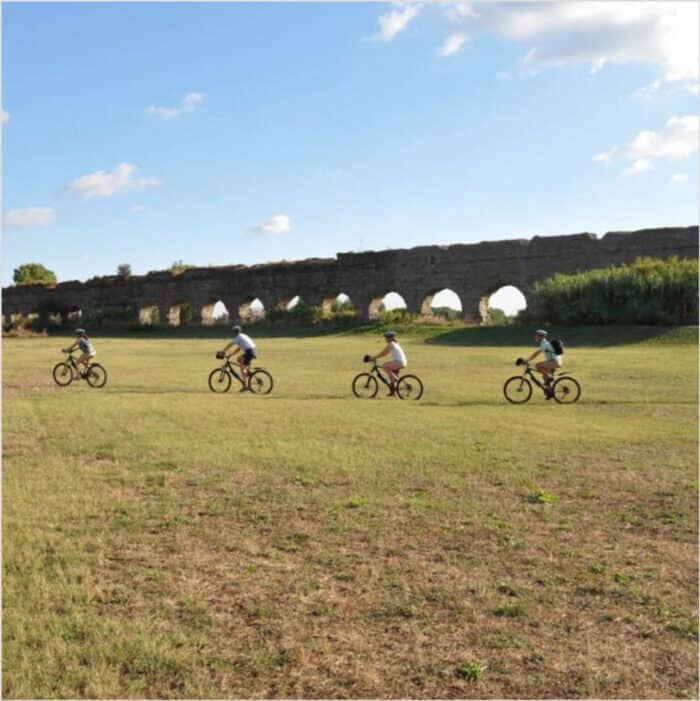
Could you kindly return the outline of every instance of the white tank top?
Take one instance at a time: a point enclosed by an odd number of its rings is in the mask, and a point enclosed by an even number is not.
[[[403,365],[407,365],[407,359],[405,354],[403,350],[400,345],[396,342],[391,342],[391,353],[394,360],[395,361]]]

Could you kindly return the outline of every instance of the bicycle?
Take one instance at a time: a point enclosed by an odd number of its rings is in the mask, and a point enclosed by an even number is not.
[[[514,404],[524,404],[532,397],[532,382],[542,389],[546,398],[548,391],[558,404],[572,404],[577,402],[580,397],[581,391],[579,383],[568,373],[561,373],[548,387],[537,379],[530,364],[522,358],[518,358],[515,363],[517,366],[524,365],[525,367],[522,375],[513,376],[507,379],[503,387],[503,392],[507,401]]]
[[[210,390],[216,393],[224,393],[229,391],[233,377],[240,383],[242,388],[240,391],[244,391],[248,390],[255,394],[268,394],[272,391],[273,385],[273,379],[270,373],[264,369],[259,367],[249,372],[247,386],[244,380],[230,360],[230,356],[225,355],[224,351],[218,351],[215,357],[218,359],[225,359],[224,364],[211,372],[208,379],[208,383]]]
[[[68,352],[66,360],[57,364],[53,370],[53,378],[56,384],[62,387],[70,385],[74,380],[85,379],[90,386],[96,388],[100,388],[104,386],[107,380],[107,373],[103,366],[97,363],[89,363],[85,370],[79,369],[72,352]],[[75,377],[75,373],[78,373],[78,377]]]
[[[363,357],[363,362],[372,362],[372,367],[369,372],[360,373],[352,380],[352,390],[354,395],[359,398],[368,399],[374,398],[377,394],[379,387],[378,379],[392,391],[391,383],[384,376],[382,371],[375,360],[367,355]],[[423,385],[421,381],[416,375],[409,374],[399,378],[394,389],[395,393],[400,399],[415,400],[420,399],[423,393]],[[400,370],[395,372],[398,376]]]

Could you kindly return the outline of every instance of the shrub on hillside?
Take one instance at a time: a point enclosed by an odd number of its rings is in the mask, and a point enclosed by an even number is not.
[[[639,258],[634,263],[592,270],[572,275],[558,274],[535,285],[531,305],[539,318],[550,323],[571,324],[698,324],[698,259],[681,259],[673,257],[666,260]]]

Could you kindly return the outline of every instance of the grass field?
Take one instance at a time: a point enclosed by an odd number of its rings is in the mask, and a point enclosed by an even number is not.
[[[106,388],[54,387],[50,374],[65,338],[3,339],[3,696],[8,697],[698,697],[697,329],[652,334],[642,329],[564,330],[566,365],[583,384],[580,404],[560,407],[535,395],[528,406],[507,406],[500,389],[532,342],[528,329],[419,329],[402,339],[412,369],[427,387],[421,402],[407,403],[384,397],[364,402],[350,396],[350,380],[363,369],[360,357],[381,347],[376,332],[259,339],[260,363],[275,375],[275,391],[268,397],[210,394],[205,383],[220,344],[212,338],[97,338],[98,359],[110,372]]]

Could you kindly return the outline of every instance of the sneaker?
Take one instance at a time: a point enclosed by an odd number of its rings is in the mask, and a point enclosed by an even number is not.
[[[545,399],[548,400],[553,399],[554,397],[554,392],[550,389],[545,389]]]

